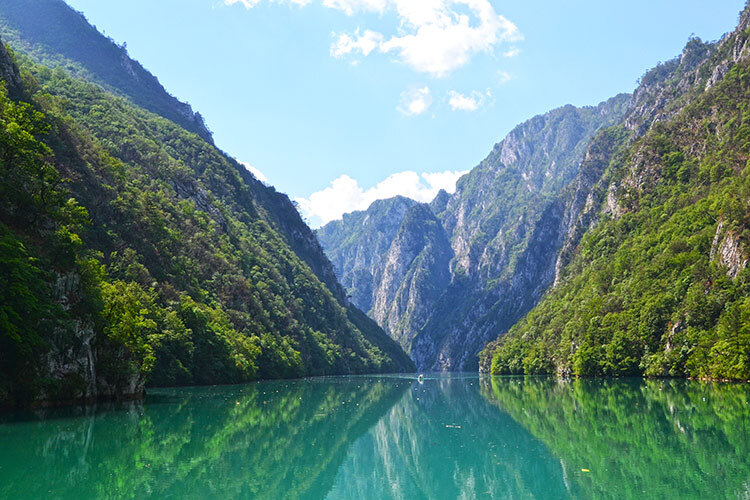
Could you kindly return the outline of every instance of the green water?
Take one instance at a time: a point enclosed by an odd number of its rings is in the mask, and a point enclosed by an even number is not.
[[[349,377],[261,383],[230,387],[151,390],[145,402],[0,416],[0,499],[156,498],[379,499],[531,498],[540,499],[750,499],[750,386],[677,381],[603,380],[560,381],[546,378],[484,378],[456,375],[426,378],[421,384],[412,376]]]

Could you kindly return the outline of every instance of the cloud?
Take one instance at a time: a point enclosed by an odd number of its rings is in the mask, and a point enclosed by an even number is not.
[[[331,46],[330,51],[331,57],[340,58],[354,52],[359,52],[365,56],[369,55],[374,50],[375,50],[382,41],[383,35],[373,31],[367,30],[361,36],[358,29],[353,37],[346,34],[340,35],[335,43]]]
[[[245,9],[250,9],[254,7],[259,4],[263,0],[224,0],[224,5],[230,6],[235,4],[239,4],[244,5]]]
[[[520,54],[520,50],[516,47],[512,47],[502,53],[503,57],[510,58],[514,57]]]
[[[343,11],[350,16],[359,11],[369,11],[381,13],[385,11],[386,7],[390,0],[323,0],[323,6]]]
[[[264,174],[260,170],[248,163],[240,160],[237,160],[240,164],[244,166],[253,176],[264,184],[268,184],[268,180]],[[234,0],[237,1],[242,1],[240,0]]]
[[[498,71],[498,80],[500,84],[504,84],[507,83],[513,79],[513,76],[509,73],[504,71],[500,71],[499,73]]]
[[[429,87],[425,86],[420,88],[411,88],[401,93],[401,98],[399,106],[397,108],[402,114],[409,116],[415,116],[424,113],[432,105],[432,99]]]
[[[449,93],[449,104],[453,111],[475,111],[484,106],[487,100],[492,98],[492,94],[490,90],[488,90],[484,93],[474,91],[469,95],[465,95],[456,91],[452,90]]]
[[[330,53],[336,57],[359,53],[366,57],[376,48],[383,54],[395,53],[399,60],[419,72],[427,73],[437,77],[443,77],[468,63],[473,55],[480,52],[490,52],[498,45],[504,42],[514,42],[522,40],[523,36],[513,23],[501,15],[497,14],[488,0],[324,0],[324,6],[341,10],[350,15],[359,11],[369,11],[381,13],[394,9],[400,20],[398,32],[389,38],[380,33],[368,30],[363,34],[337,34]],[[334,49],[341,45],[352,48],[345,52]],[[357,51],[360,46],[367,48],[367,52],[361,49]]]
[[[264,0],[224,0],[224,4],[228,6],[238,4],[242,5],[247,9],[251,9],[255,7]],[[313,0],[269,0],[269,2],[274,3],[287,3],[303,7],[311,3]]]
[[[321,6],[341,11],[350,17],[356,13],[373,13],[382,15],[388,12],[396,13],[398,24],[389,35],[368,29],[345,33],[334,33],[334,41],[330,48],[330,54],[337,58],[360,55],[366,57],[375,52],[395,55],[398,60],[416,71],[438,77],[443,77],[468,63],[474,54],[485,52],[490,53],[501,44],[517,42],[523,39],[521,32],[511,21],[496,12],[489,0],[321,0]],[[264,0],[224,0],[225,5],[241,4],[248,9],[254,8]],[[266,0],[271,3],[286,3],[302,6],[310,4],[314,0]],[[504,51],[504,55],[517,53],[517,49],[512,47]]]
[[[449,171],[418,174],[412,171],[405,171],[390,175],[371,189],[363,189],[356,180],[347,175],[343,175],[334,180],[328,187],[312,194],[307,198],[294,198],[302,214],[316,227],[341,218],[343,214],[358,210],[366,210],[375,200],[391,198],[398,195],[405,196],[420,202],[431,202],[440,190],[444,189],[450,193],[455,192],[456,181],[467,171]]]

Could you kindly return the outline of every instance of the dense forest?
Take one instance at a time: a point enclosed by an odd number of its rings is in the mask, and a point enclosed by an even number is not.
[[[0,95],[0,360],[0,403],[141,394],[144,383],[155,385],[202,384],[305,375],[409,370],[413,367],[403,351],[367,317],[347,304],[325,258],[288,199],[262,184],[203,138],[59,68],[52,70],[16,53],[20,71],[4,48],[0,60],[4,82]]]
[[[623,124],[601,132],[592,144],[589,164],[582,165],[582,172],[604,163],[603,175],[591,198],[596,217],[578,245],[571,249],[567,265],[561,269],[557,284],[534,310],[482,354],[492,373],[552,373],[583,376],[615,376],[632,375],[693,377],[750,380],[750,271],[747,267],[750,234],[750,62],[747,58],[750,33],[750,15],[746,9],[738,29],[714,45],[693,38],[681,57],[657,67],[643,78],[635,100],[641,104]],[[643,125],[635,118],[646,107],[660,107],[659,118]]]

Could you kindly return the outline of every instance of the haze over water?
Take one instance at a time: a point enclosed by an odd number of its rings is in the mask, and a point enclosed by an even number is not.
[[[258,383],[242,386],[151,390],[145,402],[0,416],[0,498],[29,499],[145,498],[386,499],[527,498],[539,499],[746,498],[750,497],[750,389],[749,385],[653,380],[558,380],[550,378],[480,378],[474,374],[427,377],[422,384],[412,376],[341,377]]]

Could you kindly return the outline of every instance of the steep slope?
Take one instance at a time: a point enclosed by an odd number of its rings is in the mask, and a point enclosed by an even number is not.
[[[375,276],[382,274],[385,262],[382,258],[388,250],[408,209],[418,203],[405,197],[396,197],[388,200],[377,200],[365,211],[359,211],[344,215],[342,220],[332,222],[316,231],[317,238],[326,250],[335,271],[342,285],[350,296],[353,304],[363,311],[370,311],[375,300],[374,294],[376,289]]]
[[[750,119],[747,108],[750,95],[749,47],[750,9],[746,9],[736,30],[714,45],[691,40],[681,57],[661,65],[645,76],[634,96],[634,104],[619,131],[617,145],[581,171],[591,179],[579,184],[584,202],[571,212],[571,229],[557,268],[557,286],[530,314],[497,343],[490,345],[483,355],[485,367],[496,373],[554,373],[584,375],[660,375],[750,379],[750,293],[747,267],[750,187],[748,167]]]
[[[181,102],[166,92],[156,77],[143,68],[141,64],[129,57],[125,46],[120,46],[97,31],[82,14],[72,9],[62,0],[3,0],[0,4],[0,36],[15,49],[26,53],[39,63],[52,67],[62,67],[79,77],[89,79],[104,86],[109,90],[127,97],[140,106],[170,120],[210,142],[212,136],[199,113],[194,113],[189,105]]]
[[[453,253],[448,239],[441,225],[427,205],[417,204],[407,211],[396,235],[384,259],[385,266],[381,274],[374,276],[379,285],[374,294],[375,301],[371,311],[372,317],[380,324],[409,352],[414,335],[428,320],[432,312],[432,307],[449,285],[451,279],[449,267]]]
[[[0,95],[0,153],[3,165],[0,184],[0,402],[139,395],[145,382],[158,385],[234,382],[269,377],[409,370],[413,366],[401,349],[369,319],[347,303],[328,260],[286,196],[260,184],[238,164],[198,136],[92,84],[23,59],[21,75],[6,51],[1,51],[0,69],[9,91]]]
[[[398,248],[404,243],[424,238],[431,225],[408,224],[411,234],[394,241],[388,253],[371,253],[367,242],[376,238],[361,231],[358,217],[331,223],[318,231],[321,243],[332,260],[340,263],[339,277],[351,272],[352,266],[342,259],[341,241],[346,241],[373,263],[372,269],[385,268],[390,261],[392,269],[403,269],[396,276],[419,276],[417,283],[393,282],[393,276],[376,272],[370,274],[375,281],[367,290],[357,289],[349,293],[373,296],[384,290],[408,290],[408,294],[380,293],[378,308],[374,297],[370,315],[408,350],[420,369],[459,370],[476,368],[478,351],[500,331],[508,328],[533,306],[547,287],[554,281],[556,253],[563,243],[562,227],[566,204],[559,197],[578,172],[587,144],[598,131],[621,120],[630,96],[620,95],[595,107],[578,108],[566,106],[534,118],[515,128],[480,165],[458,181],[457,190],[452,196],[442,191],[429,206],[440,225],[431,237],[439,255],[425,260],[415,260],[413,251]],[[388,213],[375,209],[366,211],[369,227],[389,227],[391,232],[380,231],[377,237],[389,241],[396,237],[392,229],[406,220],[400,213]],[[441,249],[441,240],[448,240],[451,249]],[[411,272],[402,271],[413,265]]]

